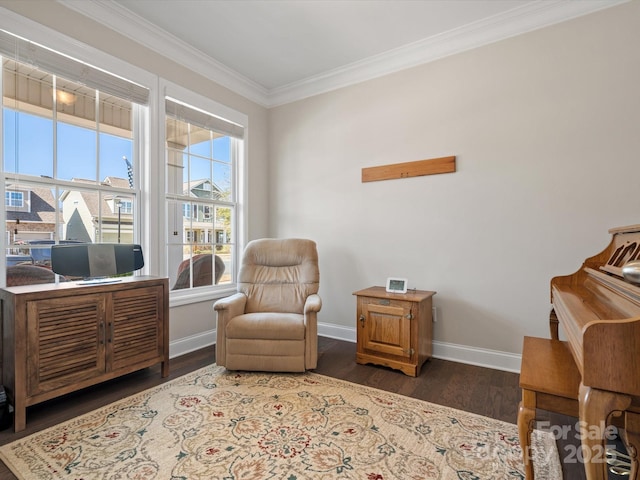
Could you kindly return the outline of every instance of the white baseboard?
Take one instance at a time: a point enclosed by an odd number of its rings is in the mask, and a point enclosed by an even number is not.
[[[180,356],[215,344],[216,340],[216,330],[213,329],[194,335],[178,339],[170,342],[169,349],[169,357],[172,358]]]
[[[505,352],[481,348],[436,341],[433,341],[433,357],[435,358],[500,370],[519,373],[520,369],[521,355]],[[318,323],[318,335],[356,343],[357,340],[356,329],[337,325],[322,323]]]
[[[520,369],[521,355],[500,351],[443,342],[433,341],[433,357],[435,358],[512,372],[519,373]],[[215,329],[179,339],[170,343],[170,359],[214,344],[216,339],[216,330]],[[356,343],[356,329],[332,324],[318,323],[318,335],[354,343]]]
[[[341,325],[330,324],[319,322],[318,325],[318,335],[326,337],[356,343],[357,341],[356,330],[355,328],[340,326]]]
[[[520,372],[521,355],[512,353],[448,343],[445,342],[433,341],[433,357],[435,358],[500,370],[518,373]]]

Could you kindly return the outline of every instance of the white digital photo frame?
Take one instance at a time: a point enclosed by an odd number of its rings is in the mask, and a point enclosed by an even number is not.
[[[406,278],[388,277],[386,283],[386,291],[390,293],[401,293],[403,294],[407,292],[407,286],[408,282]]]

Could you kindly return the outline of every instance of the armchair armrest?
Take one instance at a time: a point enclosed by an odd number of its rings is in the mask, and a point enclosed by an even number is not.
[[[226,366],[226,324],[233,318],[244,313],[247,298],[245,294],[239,292],[235,294],[219,300],[214,303],[213,307],[216,312],[217,321],[216,342],[216,363],[221,366]]]
[[[317,366],[317,342],[317,314],[320,310],[322,305],[321,297],[317,294],[311,294],[306,299],[304,307],[304,322],[306,327],[305,356],[305,369],[315,369]]]
[[[317,294],[313,294],[308,296],[305,302],[304,309],[304,313],[305,315],[312,312],[319,312],[321,308],[322,304],[321,297]]]
[[[239,315],[243,314],[247,300],[247,296],[243,293],[239,292],[235,294],[218,300],[214,303],[213,307],[219,316],[223,315],[228,318],[232,318]]]

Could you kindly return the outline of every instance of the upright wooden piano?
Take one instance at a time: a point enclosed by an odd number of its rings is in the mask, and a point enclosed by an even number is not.
[[[640,225],[610,229],[613,238],[607,248],[600,253],[585,260],[581,268],[572,275],[554,277],[551,281],[551,297],[552,307],[550,319],[551,337],[557,339],[561,327],[582,377],[579,394],[580,431],[587,480],[605,480],[607,476],[605,449],[608,443],[606,426],[613,421],[623,427],[621,434],[631,460],[631,479],[638,479],[638,449],[640,445],[640,285],[627,281],[622,274],[622,267],[631,260],[640,259]]]

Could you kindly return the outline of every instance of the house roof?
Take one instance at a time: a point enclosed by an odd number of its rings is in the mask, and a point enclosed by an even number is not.
[[[99,196],[97,192],[79,190],[79,193],[91,216],[97,217],[99,213]],[[113,204],[109,201],[118,196],[118,191],[111,195],[105,194],[102,195],[102,213],[103,217],[112,214],[117,214],[117,209],[113,208]],[[109,176],[101,183],[120,188],[129,188],[129,183],[128,179],[117,177]],[[93,180],[78,178],[73,178],[72,181],[77,183],[96,184]],[[64,202],[70,191],[65,191],[61,197]],[[123,212],[121,215],[127,217],[132,215]]]
[[[206,190],[208,189],[198,188],[205,184],[211,185],[211,191],[219,193],[220,195],[221,191],[220,187],[210,180],[208,179],[197,179],[190,182],[183,182],[183,194],[191,196],[197,196],[192,192],[197,189],[200,190]]]
[[[130,188],[129,180],[127,179],[121,178],[119,177],[107,176],[103,182],[104,184],[108,184],[114,187],[121,188]]]

